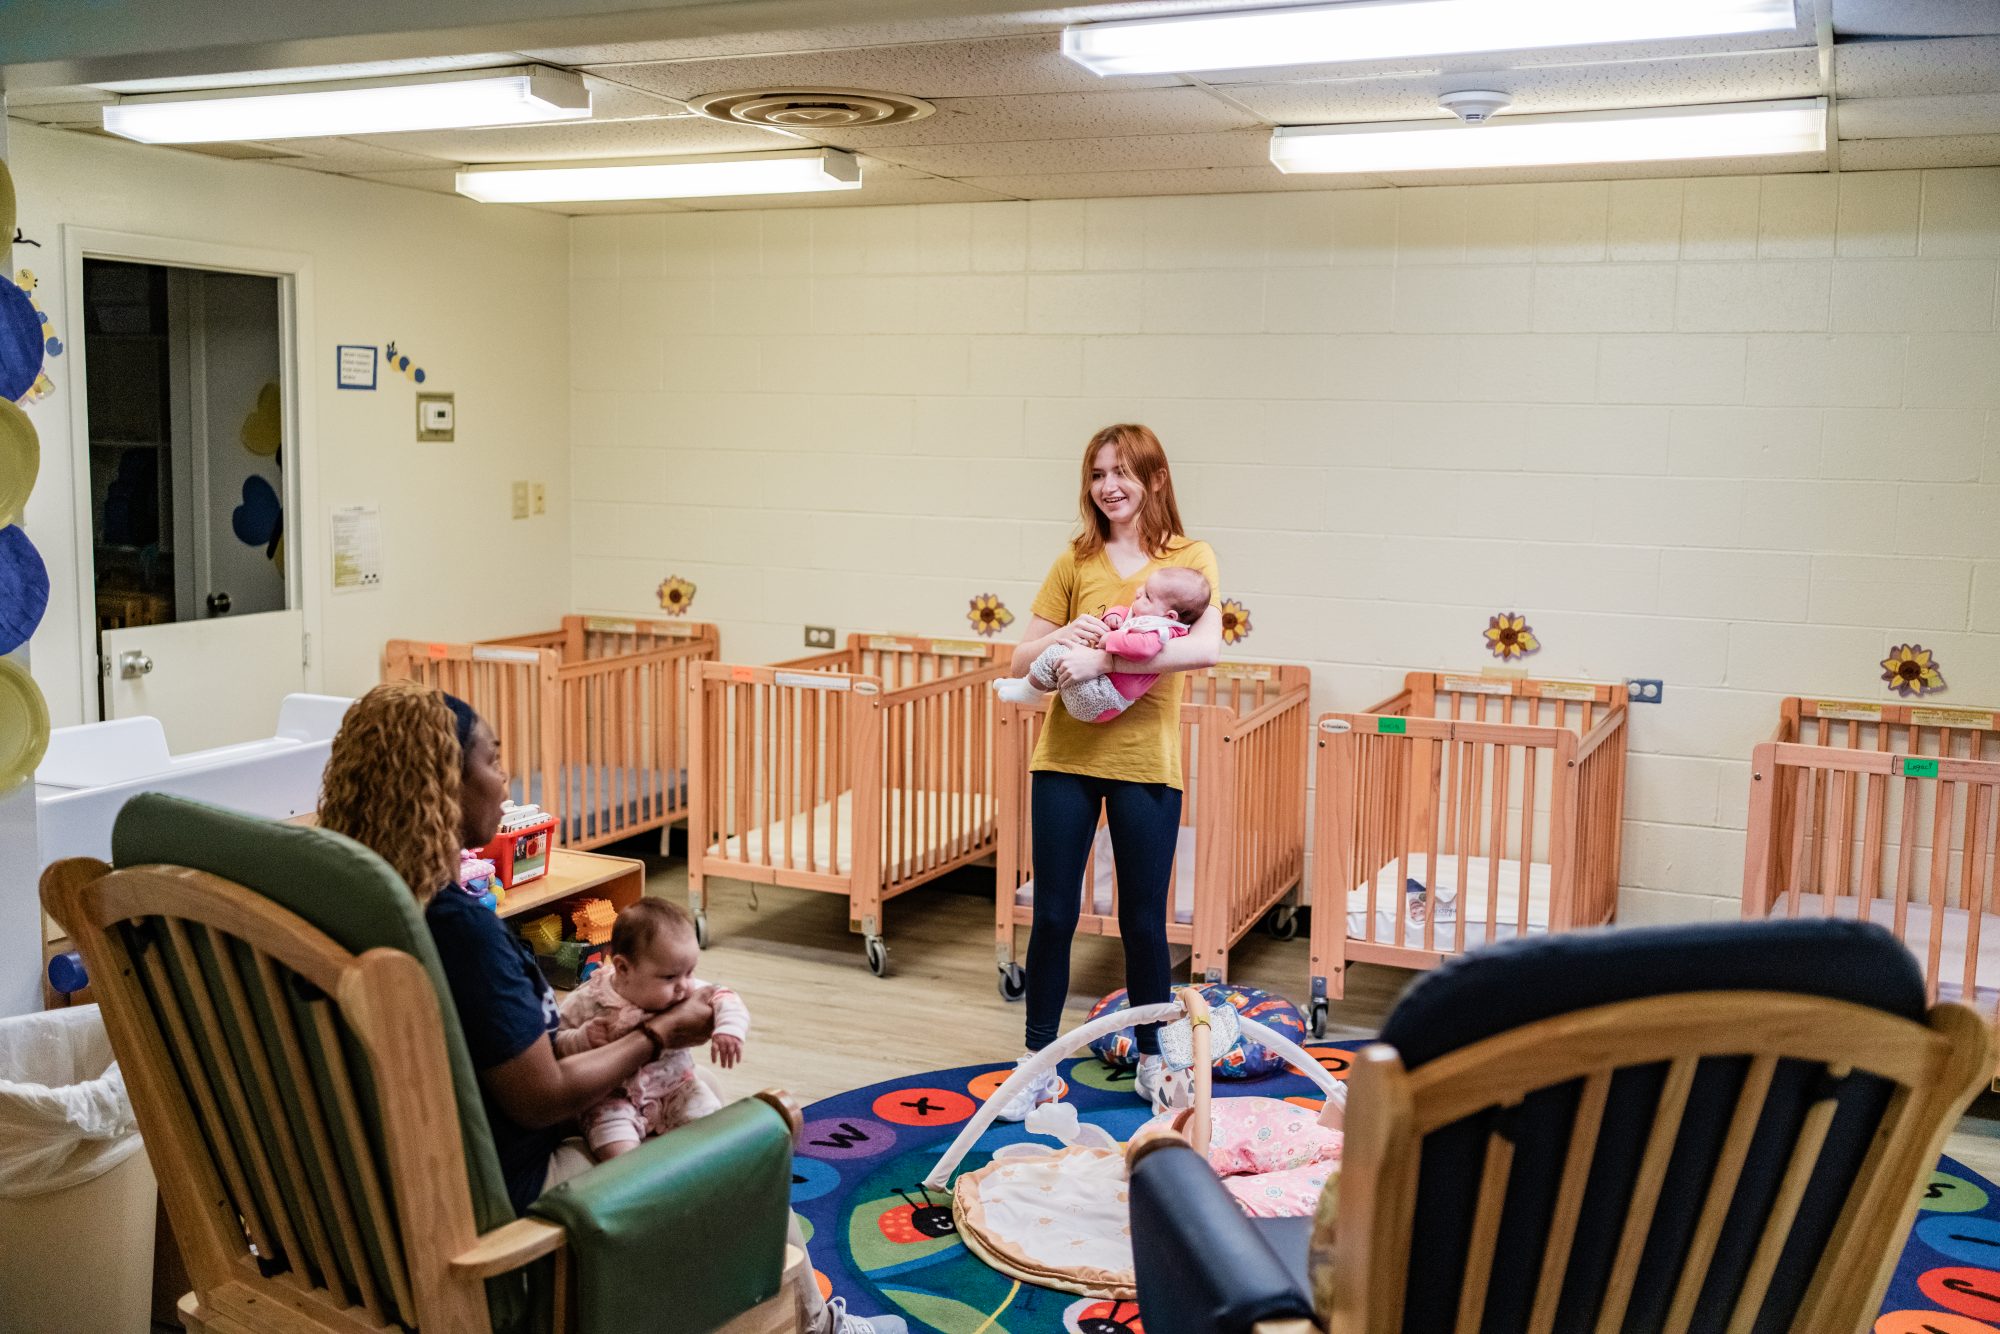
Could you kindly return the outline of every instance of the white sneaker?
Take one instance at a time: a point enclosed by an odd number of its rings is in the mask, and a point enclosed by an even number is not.
[[[1192,1080],[1189,1072],[1170,1071],[1161,1056],[1149,1055],[1140,1057],[1134,1082],[1134,1093],[1150,1104],[1156,1113],[1192,1105]]]
[[[833,1334],[907,1334],[907,1324],[904,1318],[891,1316],[860,1317],[847,1313],[845,1298],[836,1296],[827,1300],[826,1309],[829,1319],[827,1327]]]
[[[997,1113],[999,1119],[1012,1122],[1023,1121],[1039,1105],[1057,1100],[1061,1096],[1062,1082],[1058,1073],[1052,1070],[1033,1080],[1023,1089],[1012,1097]],[[1032,1058],[1025,1056],[1017,1060],[1017,1068]]]

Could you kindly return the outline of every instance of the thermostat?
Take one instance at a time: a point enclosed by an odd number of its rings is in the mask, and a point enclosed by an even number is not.
[[[417,437],[419,441],[453,441],[455,426],[454,396],[450,394],[418,394],[417,399],[418,426]]]

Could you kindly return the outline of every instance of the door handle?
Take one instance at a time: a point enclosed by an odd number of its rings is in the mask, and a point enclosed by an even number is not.
[[[124,679],[135,679],[150,673],[155,665],[147,654],[140,650],[126,650],[119,655],[120,676]]]
[[[209,594],[206,599],[207,609],[212,616],[226,615],[231,609],[232,601],[228,593],[224,591]]]

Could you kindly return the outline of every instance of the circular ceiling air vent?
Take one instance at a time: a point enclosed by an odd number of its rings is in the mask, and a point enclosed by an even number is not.
[[[837,88],[780,88],[737,91],[709,95],[690,101],[689,105],[696,113],[713,119],[805,131],[883,126],[921,119],[932,114],[936,107],[924,100],[900,94]]]

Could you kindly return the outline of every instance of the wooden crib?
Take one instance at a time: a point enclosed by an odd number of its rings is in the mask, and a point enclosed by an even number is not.
[[[1896,933],[1922,965],[1931,1001],[1953,1000],[1972,1005],[2000,1028],[2000,878],[1996,878],[1996,852],[2000,849],[2000,715],[1995,710],[1790,698],[1783,701],[1776,734],[1753,751],[1743,897],[1744,917],[1840,916],[1874,922]]]
[[[559,817],[558,839],[569,847],[590,848],[659,828],[662,853],[668,851],[668,827],[686,814],[688,793],[687,698],[693,667],[719,653],[719,633],[713,624],[567,615],[558,630],[473,643],[393,640],[384,648],[382,680],[416,679],[464,698],[495,728],[514,800],[539,804]]]
[[[845,649],[768,666],[705,662],[692,674],[690,718],[695,737],[689,801],[689,895],[702,943],[707,943],[707,879],[712,876],[841,894],[849,899],[850,930],[862,934],[866,963],[880,977],[887,969],[882,917],[886,901],[993,852],[998,796],[993,783],[993,683],[1006,669],[1012,646],[898,635],[852,635]]]
[[[1191,948],[1190,976],[1197,981],[1226,981],[1229,949],[1268,914],[1274,934],[1288,940],[1297,932],[1295,901],[1304,870],[1310,670],[1302,666],[1227,663],[1204,671],[1180,673],[1183,801],[1168,902],[1167,940]],[[1016,931],[1032,924],[1034,885],[1029,765],[1046,716],[1047,705],[1000,705],[997,751],[1001,784],[996,890],[996,952],[1002,997],[1020,1000],[1026,980],[1016,960]],[[1083,878],[1089,889],[1077,929],[1082,934],[1118,935],[1117,886],[1107,827],[1101,824]]]
[[[1329,713],[1318,719],[1309,1011],[1315,1035],[1323,1034],[1328,1003],[1342,996],[1350,960],[1427,969],[1475,944],[1610,922],[1617,902],[1627,739],[1627,691],[1623,685],[1413,672],[1401,693],[1361,714]]]

